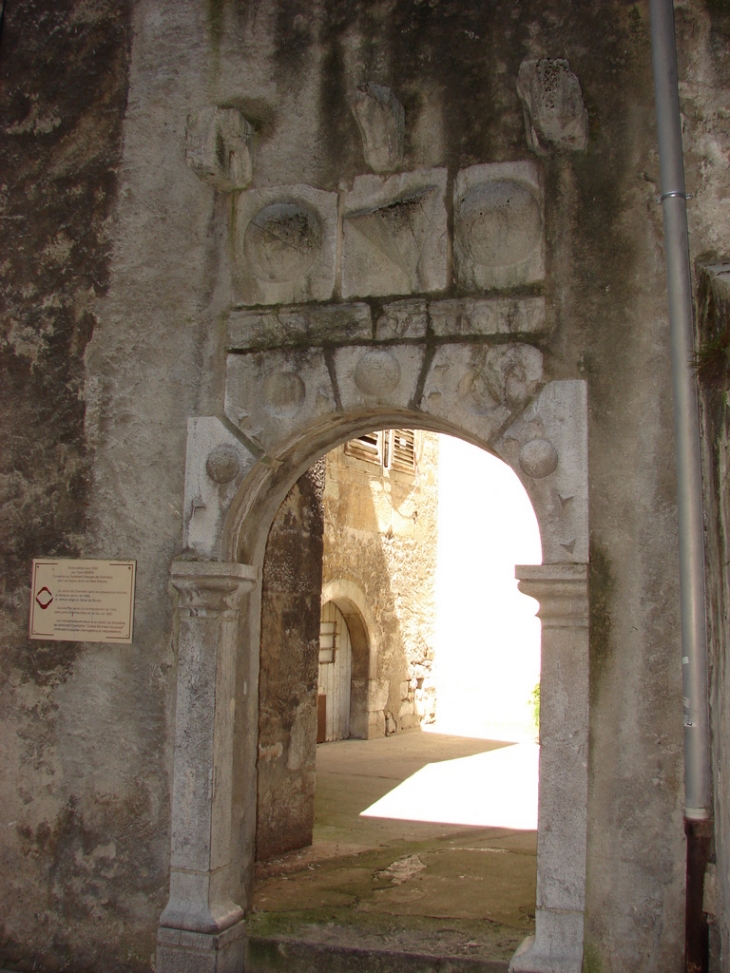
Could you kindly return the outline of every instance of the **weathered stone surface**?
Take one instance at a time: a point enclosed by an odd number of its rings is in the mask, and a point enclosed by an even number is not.
[[[263,571],[257,787],[256,857],[259,862],[311,843],[314,819],[317,719],[317,666],[322,578],[324,466],[322,460],[295,483],[277,512],[268,536]]]
[[[424,358],[424,349],[418,346],[402,345],[390,345],[386,347],[352,347],[336,349],[335,364],[341,401],[344,408],[355,413],[386,401],[389,408],[406,409],[415,395],[417,382]]]
[[[521,64],[517,81],[517,92],[523,107],[526,136],[529,148],[539,155],[545,155],[554,149],[572,150],[577,151],[586,149],[588,142],[588,115],[584,105],[579,80],[571,70],[567,60],[560,58],[525,59]]]
[[[392,90],[388,87],[369,82],[358,87],[352,98],[352,108],[362,137],[364,154],[367,165],[377,173],[391,172],[401,167],[403,162],[405,134],[405,113],[403,107]]]
[[[544,275],[544,237],[542,195],[536,167],[531,162],[520,162],[473,166],[458,173],[454,189],[454,254],[459,284],[467,288],[500,288],[515,287],[542,279]]]
[[[504,431],[494,448],[519,474],[536,509],[541,510],[541,529],[544,561],[548,563],[570,562],[587,563],[589,550],[588,509],[589,472],[588,468],[587,391],[584,381],[549,382],[517,421]]]
[[[235,204],[234,247],[234,292],[236,300],[243,304],[275,304],[330,299],[334,288],[337,226],[337,195],[302,185],[261,190],[252,190],[238,197]]]
[[[200,178],[222,192],[247,189],[253,177],[252,145],[254,129],[241,112],[234,108],[207,107],[188,114],[186,132],[186,157],[189,166]]]
[[[546,327],[544,298],[533,297],[519,299],[497,298],[488,299],[470,298],[428,302],[428,313],[434,334],[443,337],[471,337],[502,334],[533,334],[543,332]]]
[[[391,302],[384,304],[375,324],[375,336],[379,340],[415,338],[425,338],[428,326],[428,306],[426,301],[418,299]]]
[[[254,463],[254,457],[217,417],[196,417],[188,420],[188,436],[186,454],[183,523],[183,548],[193,551],[199,556],[207,558],[221,555],[220,545],[223,522],[241,482]]]
[[[319,349],[287,352],[253,353],[246,355],[227,355],[225,407],[227,417],[251,439],[268,451],[279,452],[299,429],[303,429],[315,419],[332,413],[336,407],[336,401],[327,366]]]
[[[508,344],[493,346],[443,345],[437,349],[424,386],[422,404],[424,411],[436,417],[453,419],[457,416],[460,425],[474,434],[485,444],[490,444],[510,420],[520,414],[542,385],[542,354],[533,346]]]
[[[228,350],[272,349],[295,345],[334,344],[372,338],[371,310],[368,304],[316,305],[304,305],[266,310],[233,310],[228,320]]]
[[[558,969],[578,973],[582,970],[586,871],[587,832],[589,653],[588,630],[588,572],[586,564],[546,564],[515,567],[521,592],[538,599],[542,632],[540,718],[540,788],[538,818],[538,857],[536,933],[515,955],[509,967],[516,973],[533,973]]]
[[[444,290],[448,283],[448,263],[449,249],[445,200],[447,173],[446,169],[430,169],[388,177],[360,176],[354,180],[353,189],[346,194],[343,218],[342,292],[344,297],[392,295]]]
[[[246,599],[258,582],[257,571],[247,564],[182,560],[173,562],[170,580],[178,594],[179,647],[170,862],[170,897],[159,922],[162,927],[207,934],[223,932],[243,918],[243,909],[231,899],[231,808],[233,768],[233,724],[231,718],[231,703],[234,693],[239,614]],[[160,956],[162,970],[173,971],[178,967],[173,954]],[[210,786],[210,767],[216,767],[215,787]]]

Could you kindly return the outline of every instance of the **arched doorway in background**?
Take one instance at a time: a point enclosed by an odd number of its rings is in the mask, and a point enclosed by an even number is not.
[[[317,704],[318,708],[317,743],[329,742],[346,739],[350,736],[350,718],[352,663],[352,650],[349,630],[344,617],[333,601],[328,601],[322,607],[320,621]]]

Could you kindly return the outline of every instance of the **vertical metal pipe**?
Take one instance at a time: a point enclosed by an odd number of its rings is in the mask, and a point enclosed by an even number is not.
[[[685,817],[693,821],[710,818],[710,791],[708,727],[707,656],[704,544],[699,424],[696,378],[691,362],[694,352],[694,332],[684,174],[672,0],[650,0],[652,44],[668,286],[678,490],[681,620],[684,699]]]
[[[711,804],[709,754],[704,538],[699,425],[696,377],[690,363],[694,352],[693,314],[674,21],[673,0],[650,0],[652,47],[668,289],[678,493],[682,659],[684,695],[685,826],[687,849],[685,933],[685,972],[702,973],[708,969],[708,925],[702,909],[703,885],[711,838]]]

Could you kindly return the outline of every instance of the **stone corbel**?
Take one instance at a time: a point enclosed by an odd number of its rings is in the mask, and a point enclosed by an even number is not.
[[[190,113],[187,118],[186,133],[186,158],[188,164],[198,177],[223,193],[246,189],[253,178],[252,144],[254,129],[241,112],[234,108],[207,107]]]
[[[171,581],[178,594],[179,643],[172,810],[170,897],[159,923],[157,973],[175,973],[195,962],[195,968],[213,973],[228,968],[232,959],[242,958],[243,911],[230,897],[231,817],[235,664],[241,607],[256,583],[257,573],[253,567],[236,563],[177,561],[172,564]]]
[[[538,817],[538,854],[536,935],[525,940],[514,956],[509,967],[513,973],[582,973],[586,872],[589,655],[588,650],[588,564],[565,563],[515,567],[521,592],[539,600],[538,616],[542,624],[542,646],[540,716],[540,783]]]

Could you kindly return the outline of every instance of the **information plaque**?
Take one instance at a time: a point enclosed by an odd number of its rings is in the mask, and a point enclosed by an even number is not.
[[[128,643],[132,642],[136,562],[128,560],[111,560],[33,559],[33,565],[29,636],[33,639]]]

